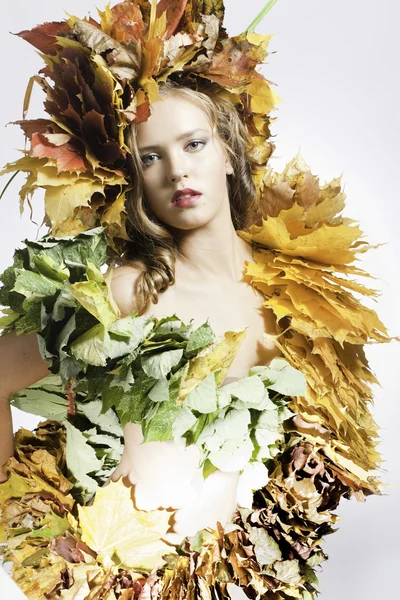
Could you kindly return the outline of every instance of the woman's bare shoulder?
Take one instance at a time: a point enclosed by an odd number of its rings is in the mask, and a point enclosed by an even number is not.
[[[133,311],[137,309],[137,282],[142,270],[138,267],[130,264],[126,264],[117,267],[113,270],[111,278],[111,292],[122,314],[122,317],[130,315]]]

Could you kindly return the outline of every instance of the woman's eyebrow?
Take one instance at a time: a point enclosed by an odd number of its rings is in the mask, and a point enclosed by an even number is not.
[[[198,128],[184,133],[180,135],[176,138],[175,137],[176,141],[180,141],[185,138],[190,136],[196,133],[201,132],[209,134],[210,132],[204,129]],[[139,148],[139,151],[142,152],[147,151],[153,149],[160,148],[160,146],[156,144],[152,145]]]

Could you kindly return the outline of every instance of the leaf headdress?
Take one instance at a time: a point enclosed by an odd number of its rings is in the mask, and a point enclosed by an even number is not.
[[[31,144],[22,158],[7,166],[5,172],[20,170],[27,173],[27,180],[20,193],[21,211],[27,198],[38,188],[44,188],[46,221],[53,236],[75,235],[99,225],[105,227],[108,242],[114,250],[121,253],[127,240],[125,202],[127,190],[136,183],[130,180],[127,167],[128,148],[125,142],[125,129],[134,123],[139,124],[150,117],[152,103],[159,99],[159,85],[169,80],[203,91],[210,90],[227,98],[237,107],[251,138],[250,159],[256,187],[260,187],[273,146],[269,139],[270,111],[279,99],[268,82],[257,70],[267,56],[267,48],[270,37],[248,32],[229,38],[223,26],[224,0],[160,0],[125,0],[111,8],[109,4],[104,11],[99,11],[99,21],[71,16],[65,21],[46,23],[18,34],[39,50],[46,65],[30,82],[25,103],[25,116],[33,83],[37,82],[47,95],[44,106],[49,118],[32,120],[24,119],[18,122]]]
[[[99,13],[99,21],[69,17],[66,22],[48,23],[18,34],[38,49],[47,65],[28,87],[23,120],[19,122],[31,144],[23,157],[5,169],[10,172],[21,170],[29,174],[21,193],[21,207],[37,187],[45,188],[46,221],[52,237],[26,243],[26,248],[15,252],[14,263],[1,277],[0,303],[10,307],[0,324],[21,334],[37,332],[42,354],[67,384],[68,407],[59,383],[44,380],[19,393],[12,401],[21,409],[62,420],[63,426],[48,420],[33,433],[22,430],[15,438],[16,455],[6,464],[10,479],[0,487],[1,506],[0,540],[9,542],[3,556],[15,562],[13,577],[30,598],[62,590],[95,598],[233,598],[238,586],[255,598],[311,600],[317,596],[315,567],[327,558],[321,547],[323,537],[334,531],[339,498],[382,493],[376,472],[379,468],[378,433],[369,408],[375,378],[364,355],[363,344],[391,341],[385,327],[373,310],[365,308],[357,296],[375,297],[377,293],[350,278],[369,275],[353,263],[370,248],[355,222],[341,215],[345,198],[339,177],[322,186],[299,154],[279,175],[266,166],[274,147],[270,139],[270,111],[279,99],[257,68],[266,59],[269,37],[247,31],[230,39],[222,25],[224,10],[223,0],[126,0]],[[134,184],[128,173],[129,149],[124,141],[127,127],[146,121],[159,94],[159,86],[168,80],[227,98],[235,105],[250,136],[248,151],[262,220],[237,234],[252,244],[254,262],[247,265],[247,277],[265,296],[264,305],[275,313],[278,345],[287,363],[304,374],[308,391],[287,389],[289,380],[284,376],[286,400],[273,395],[274,406],[264,406],[262,371],[271,367],[253,367],[251,376],[217,391],[243,338],[243,332],[230,332],[216,343],[207,323],[193,333],[175,315],[160,320],[132,315],[122,320],[102,271],[110,247],[120,254],[128,240],[125,195]],[[142,544],[144,534],[150,545],[163,534],[164,515],[150,524],[136,511],[123,513],[123,519],[111,520],[105,536],[103,518],[106,505],[129,506],[126,490],[116,483],[98,495],[94,506],[82,511],[82,504],[112,472],[122,455],[121,426],[129,422],[143,423],[146,441],[184,438],[202,448],[206,476],[228,459],[250,459],[247,473],[254,495],[247,496],[225,531],[207,529],[182,542],[178,552],[165,555],[163,568],[148,575],[149,565],[137,564],[132,540]],[[45,90],[47,119],[27,120],[25,115],[34,81]],[[128,526],[128,544],[119,544],[117,533]],[[37,519],[32,523],[24,517],[34,508]],[[164,547],[153,548],[157,561]],[[69,380],[79,380],[74,393]],[[41,505],[33,492],[41,493]]]

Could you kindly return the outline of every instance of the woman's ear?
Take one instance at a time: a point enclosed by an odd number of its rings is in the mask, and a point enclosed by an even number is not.
[[[226,163],[226,174],[229,175],[233,174],[234,171],[231,163],[227,158]]]

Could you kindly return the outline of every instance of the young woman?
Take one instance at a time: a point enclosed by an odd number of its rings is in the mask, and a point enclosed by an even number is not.
[[[232,103],[187,88],[167,84],[161,88],[161,99],[153,104],[150,118],[129,131],[128,140],[132,154],[131,168],[133,181],[137,182],[128,201],[128,210],[134,243],[130,260],[115,269],[112,284],[113,295],[124,317],[135,310],[158,317],[175,314],[185,321],[200,325],[208,319],[217,336],[228,330],[248,327],[246,336],[233,362],[225,383],[241,377],[254,365],[266,365],[278,353],[274,344],[265,342],[264,333],[275,334],[275,321],[271,310],[262,307],[263,296],[249,285],[244,274],[245,261],[252,261],[252,247],[235,233],[254,221],[254,191],[246,151],[246,132]],[[134,500],[137,508],[147,510],[159,507],[177,509],[168,539],[175,543],[207,526],[215,527],[218,520],[225,525],[236,508],[236,493],[238,474],[216,471],[205,480],[198,466],[200,457],[196,446],[182,447],[173,442],[152,442],[144,444],[140,424],[128,424],[124,430],[125,447],[121,462],[110,479],[116,481],[122,476],[126,484],[134,486]],[[8,398],[10,394],[47,375],[47,365],[40,357],[35,336],[7,336],[0,339],[1,465],[13,454],[12,424]]]

